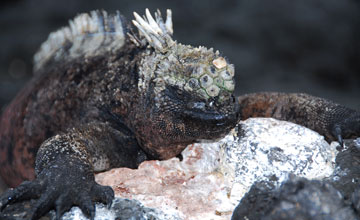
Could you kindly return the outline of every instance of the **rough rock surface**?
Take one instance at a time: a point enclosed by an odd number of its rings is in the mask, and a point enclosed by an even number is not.
[[[336,167],[332,175],[322,181],[310,181],[303,178],[295,178],[292,174],[290,179],[279,188],[277,190],[273,182],[267,181],[256,182],[251,188],[249,192],[245,195],[235,210],[232,219],[291,219],[310,219],[314,220],[323,219],[359,219],[358,215],[360,208],[360,193],[359,182],[360,174],[359,169],[360,147],[360,138],[353,140],[346,140],[344,149],[336,155]]]
[[[144,206],[159,209],[169,216],[177,216],[183,219],[230,219],[233,211],[239,201],[248,191],[255,181],[268,181],[276,188],[287,179],[289,172],[310,179],[316,178],[320,179],[332,175],[335,164],[336,149],[325,142],[323,138],[316,133],[306,128],[287,122],[270,119],[258,118],[256,119],[249,119],[239,124],[229,135],[215,142],[206,142],[191,145],[182,153],[183,161],[176,158],[164,161],[149,161],[142,163],[138,169],[117,168],[97,175],[96,179],[99,183],[112,186],[117,196],[140,201]]]
[[[267,118],[268,119],[253,118],[241,123],[240,129],[237,130],[239,138],[232,142],[228,140],[222,148],[221,167],[224,174],[233,182],[232,191],[231,195],[238,196],[235,201],[239,201],[250,188],[254,182],[263,181],[270,181],[277,187],[288,178],[288,174],[291,173],[301,177],[305,177],[309,179],[320,179],[330,176],[333,172],[335,165],[335,158],[337,154],[336,143],[330,145],[320,136],[315,132],[303,127],[288,122]]]
[[[323,220],[327,219],[338,220],[344,220],[342,219],[353,220],[358,219],[352,207],[346,205],[341,194],[331,184],[316,180],[307,180],[303,178],[292,177],[277,190],[274,190],[270,183],[263,182],[259,182],[253,185],[250,191],[244,197],[239,205],[235,210],[232,220],[249,219],[280,220],[294,219],[301,220],[306,220],[310,219],[315,220]]]
[[[326,181],[331,183],[335,188],[341,192],[344,197],[347,203],[351,204],[353,202],[352,200],[360,201],[360,194],[358,190],[360,189],[359,185],[360,181],[360,138],[353,140],[346,140],[345,144],[345,148],[340,152],[338,154],[336,158],[336,168],[333,174],[328,178],[326,178]]]
[[[226,219],[224,216],[228,219],[232,212],[234,206],[230,204],[228,198],[229,186],[225,184],[223,175],[216,170],[219,166],[219,143],[210,143],[205,145],[197,144],[190,145],[182,154],[184,159],[181,162],[178,158],[174,158],[164,161],[148,161],[141,164],[138,169],[119,168],[97,175],[96,179],[100,184],[109,185],[114,189],[116,195],[123,198],[136,199],[142,202],[145,206],[162,209],[165,213],[178,215],[183,219]]]

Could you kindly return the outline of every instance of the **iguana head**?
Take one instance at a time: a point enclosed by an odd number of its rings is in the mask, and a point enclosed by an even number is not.
[[[139,67],[139,75],[138,88],[141,94],[144,94],[144,102],[151,111],[146,115],[154,123],[150,126],[154,130],[158,130],[160,134],[156,134],[152,132],[151,136],[155,136],[157,140],[152,140],[151,145],[175,145],[179,143],[189,143],[197,139],[214,139],[226,134],[237,123],[239,116],[239,107],[233,94],[235,86],[234,75],[234,66],[230,63],[216,51],[201,46],[195,47],[178,43],[171,38],[172,31],[171,14],[169,10],[166,22],[162,21],[159,12],[155,14],[156,22],[146,9],[146,17],[142,18],[135,13],[136,21],[132,21],[139,30],[141,42],[137,39],[137,43],[142,43],[148,46]]]

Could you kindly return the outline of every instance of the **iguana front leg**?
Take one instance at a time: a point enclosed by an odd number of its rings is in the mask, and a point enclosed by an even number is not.
[[[28,213],[28,219],[37,219],[48,212],[51,209],[55,208],[58,220],[68,210],[75,205],[79,206],[85,215],[93,219],[95,214],[95,209],[94,202],[96,201],[111,205],[111,202],[114,197],[114,192],[110,187],[97,184],[94,178],[94,172],[122,166],[135,167],[146,158],[138,146],[136,140],[132,137],[113,129],[105,124],[93,123],[77,128],[71,129],[66,133],[57,135],[45,141],[40,148],[37,154],[36,163],[36,179],[32,181],[26,181],[16,188],[7,191],[0,198],[0,209],[4,209],[8,205],[25,200],[37,198],[37,202],[31,207],[31,213]]]
[[[343,138],[360,137],[360,112],[335,103],[325,99],[301,93],[268,93],[259,93],[249,94],[237,97],[241,107],[241,119],[244,120],[250,117],[269,117],[292,122],[302,125],[316,131],[322,135],[324,135],[327,141],[337,140],[342,146],[343,142]]]

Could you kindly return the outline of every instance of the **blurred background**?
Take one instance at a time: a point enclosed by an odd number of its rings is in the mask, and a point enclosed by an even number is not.
[[[186,0],[177,1],[161,0],[64,0],[60,1],[38,0],[1,0],[0,8],[0,109],[4,108],[32,76],[32,56],[46,39],[49,33],[67,24],[76,14],[96,9],[104,9],[111,13],[119,10],[129,21],[133,17],[132,12],[144,13],[144,9],[149,8],[152,12],[158,8],[165,12],[166,7],[173,9],[174,37],[179,42],[196,46],[202,45],[220,50],[236,67],[236,94],[241,94],[262,91],[304,92],[330,99],[353,108],[360,109],[360,0],[299,0],[295,1],[281,0],[206,0],[202,1]]]

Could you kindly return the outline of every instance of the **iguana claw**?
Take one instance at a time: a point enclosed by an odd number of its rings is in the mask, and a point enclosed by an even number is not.
[[[360,137],[360,112],[355,111],[353,114],[349,115],[344,119],[342,119],[335,123],[332,127],[332,132],[331,132],[334,137],[339,143],[342,148],[344,143],[344,138],[349,138]]]
[[[114,193],[110,186],[102,186],[96,183],[93,174],[88,172],[78,161],[69,161],[65,162],[63,157],[62,161],[54,164],[43,170],[34,181],[25,181],[15,189],[11,189],[4,193],[0,198],[0,210],[4,210],[8,205],[30,199],[37,199],[35,203],[31,204],[30,210],[27,214],[27,219],[33,220],[38,219],[52,209],[55,209],[56,213],[56,219],[60,219],[63,214],[75,205],[79,207],[85,215],[91,219],[94,219],[95,215],[95,202],[101,202],[110,206],[114,197]],[[65,166],[70,164],[74,167]]]

